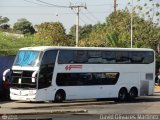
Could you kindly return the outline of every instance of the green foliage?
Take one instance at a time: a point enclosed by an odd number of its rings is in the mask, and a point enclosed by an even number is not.
[[[97,23],[99,24],[94,24],[96,25],[92,26],[92,30],[90,30],[90,31],[86,38],[81,39],[79,42],[80,42],[80,46],[89,46],[87,47],[92,46],[99,47],[97,46],[105,47],[106,42],[105,39],[106,33],[104,27],[105,29],[105,24]]]
[[[65,29],[61,23],[57,22],[47,22],[43,23],[39,25],[36,26],[37,30],[37,32],[35,36],[39,39],[41,40],[45,40],[46,43],[46,39],[48,41],[49,45],[65,45],[67,44],[68,46],[68,42],[66,38],[67,38],[65,31]]]
[[[79,26],[79,39],[84,39],[88,37],[92,30],[92,26],[90,23],[89,25]],[[69,35],[72,35],[75,39],[76,35],[76,25],[73,25],[70,29]]]
[[[111,33],[107,35],[107,40],[106,38],[107,42],[107,45],[111,47],[128,47],[127,44],[124,44],[125,41],[123,40],[119,40],[118,35],[118,33],[114,32]]]
[[[0,26],[0,30],[5,31],[9,31],[10,27],[10,25],[6,24],[4,24]]]
[[[8,31],[10,29],[10,25],[7,24],[9,20],[7,17],[4,17],[0,16],[0,30],[3,31]]]
[[[26,19],[24,18],[20,18],[22,19],[16,20],[18,21],[14,24],[13,29],[16,33],[25,34],[34,34],[35,32],[35,30],[32,25],[31,22],[30,22]]]
[[[10,20],[6,17],[4,17],[0,16],[0,25],[4,23],[6,23]]]
[[[103,24],[99,23],[95,25],[92,27],[92,31],[85,39],[81,39],[80,41],[80,45],[83,46],[91,46],[110,47],[130,47],[131,31],[131,15],[128,9],[124,9],[126,10],[120,10],[115,13],[110,14],[106,19],[106,23]],[[137,48],[143,47],[148,48],[152,48],[156,50],[156,47],[159,41],[160,37],[160,27],[159,27],[150,20],[146,20],[138,15],[135,11],[131,14],[133,14],[133,47],[139,47]]]
[[[76,35],[76,25],[74,25],[70,28],[69,35],[70,35],[74,37],[75,39]],[[80,30],[81,32],[82,26],[79,26],[79,33],[81,38]]]
[[[33,46],[37,45],[36,46],[38,45],[37,42],[33,36],[29,36],[22,38],[18,38],[13,36],[5,35],[4,33],[0,32],[0,49],[1,47],[0,51],[0,55],[16,55],[17,52],[20,48],[25,47]],[[39,45],[41,45],[40,43]]]

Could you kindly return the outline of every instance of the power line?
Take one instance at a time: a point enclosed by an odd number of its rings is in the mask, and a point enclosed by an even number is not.
[[[74,13],[68,12],[64,12],[56,13],[58,12],[54,13],[32,13],[34,12],[30,13],[3,13],[5,12],[1,13],[0,14],[9,15],[52,15],[57,13],[59,15],[67,15],[71,14],[72,15],[77,13],[72,12]],[[110,11],[96,11],[91,13],[95,14],[103,14],[110,13]],[[79,14],[84,15],[91,14],[87,12],[86,12],[82,12]]]
[[[47,7],[54,7],[52,6],[41,5],[42,6],[0,6],[1,7],[6,7],[11,8],[9,7],[18,8],[18,7],[21,8],[25,8],[23,7],[30,8],[34,8]],[[39,5],[41,4],[37,4]]]
[[[69,8],[69,6],[64,6],[53,4],[39,0],[35,0],[37,1],[45,4],[50,5],[53,7],[58,7],[65,8]]]
[[[93,13],[88,10],[86,8],[86,12],[87,10],[88,12],[92,17],[98,21],[100,20],[93,14]]]
[[[23,0],[25,1],[29,3],[30,3],[43,6],[45,5],[34,2],[27,0]]]
[[[91,5],[86,5],[89,6],[93,7],[100,6],[109,6],[114,4],[89,4]]]
[[[81,18],[80,17],[80,21],[84,23],[85,24],[89,24]]]
[[[56,15],[56,13],[0,13],[2,15]],[[61,13],[58,15],[67,15],[72,14],[74,13]]]
[[[81,14],[86,17],[89,21],[96,22],[94,18],[94,20],[89,17],[85,14]]]
[[[34,3],[32,4],[41,5],[39,6],[10,6],[4,5],[6,6],[0,6],[1,7],[32,7],[30,8],[34,7],[33,8],[37,7],[35,8],[42,7],[54,7],[50,5],[49,6],[47,5],[37,3],[26,0],[23,0],[29,3]],[[107,6],[105,5],[88,5],[87,6],[92,7],[96,7]],[[119,5],[121,4],[116,4]],[[112,3],[112,5],[113,5],[113,4]]]
[[[80,18],[81,21],[85,24],[87,24],[84,20]],[[72,14],[76,14],[76,12],[74,10]]]

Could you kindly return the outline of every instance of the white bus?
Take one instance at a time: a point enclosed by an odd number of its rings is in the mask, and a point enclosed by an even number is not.
[[[153,94],[154,85],[155,81],[155,54],[152,49],[138,48],[110,48],[88,47],[57,47],[42,46],[38,47],[29,47],[20,49],[16,57],[13,65],[11,71],[11,78],[12,82],[10,90],[10,96],[12,100],[39,101],[56,101],[61,102],[65,100],[81,99],[100,98],[117,98],[122,101],[128,98],[133,99],[138,96],[151,95]]]

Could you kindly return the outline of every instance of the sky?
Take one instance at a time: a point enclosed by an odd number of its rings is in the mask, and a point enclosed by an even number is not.
[[[73,6],[82,5],[87,7],[87,9],[83,8],[84,7],[80,8],[80,25],[82,26],[86,24],[95,24],[99,22],[101,23],[105,22],[106,17],[111,13],[114,11],[114,0],[0,0],[0,16],[7,17],[10,19],[9,24],[12,26],[17,20],[21,18],[25,18],[30,21],[33,25],[36,25],[45,22],[54,22],[58,21],[62,23],[67,31],[68,30],[69,30],[71,26],[73,26],[76,22],[76,17],[75,10],[70,8],[68,8],[68,6],[72,5]],[[124,9],[127,5],[128,2],[132,1],[132,0],[117,0],[117,10],[120,9]],[[137,0],[133,0],[133,2],[134,3]],[[48,3],[49,4],[45,4],[44,2]],[[142,0],[145,1],[147,0]],[[52,5],[57,5],[55,6]]]

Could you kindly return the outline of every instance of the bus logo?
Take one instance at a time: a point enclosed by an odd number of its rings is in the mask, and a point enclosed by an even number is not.
[[[73,68],[76,69],[82,69],[82,65],[67,65],[65,68],[66,71],[70,70],[69,71]]]

